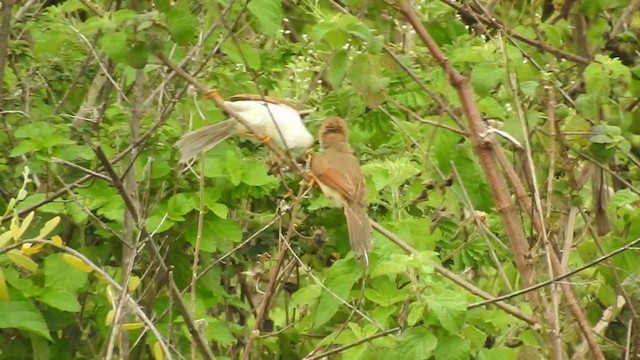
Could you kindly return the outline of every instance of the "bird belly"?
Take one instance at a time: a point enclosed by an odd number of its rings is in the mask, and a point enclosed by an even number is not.
[[[297,111],[286,106],[255,101],[239,101],[231,103],[241,116],[246,119],[253,128],[262,135],[268,135],[277,147],[282,148],[309,148],[314,142],[313,136],[308,131],[304,125]]]
[[[319,181],[317,181],[322,191],[325,195],[328,198],[333,202],[334,206],[338,208],[342,208],[343,206],[343,200],[341,195],[335,190]]]

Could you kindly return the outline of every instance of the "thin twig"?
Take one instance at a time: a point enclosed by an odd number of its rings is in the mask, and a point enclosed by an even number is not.
[[[276,263],[272,269],[270,279],[268,284],[254,323],[253,329],[250,334],[246,342],[243,353],[243,360],[248,360],[250,357],[252,343],[255,337],[260,334],[258,330],[261,326],[269,305],[270,298],[273,292],[280,268],[284,260],[286,252],[288,248],[287,244],[290,240],[293,233],[297,215],[306,186],[301,186],[293,204],[291,211],[289,227],[285,238],[281,242],[277,257]]]
[[[565,273],[557,277],[517,291],[512,293],[497,297],[491,300],[482,301],[477,303],[471,304],[467,309],[471,309],[488,305],[496,302],[497,301],[504,301],[527,293],[549,285],[553,283],[557,283],[572,276],[596,265],[625,251],[630,249],[639,244],[640,244],[640,238],[639,238],[605,255],[603,255],[598,258],[571,271]]]

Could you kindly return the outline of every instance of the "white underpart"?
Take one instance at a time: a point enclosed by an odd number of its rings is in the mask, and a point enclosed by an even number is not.
[[[283,149],[307,148],[311,146],[314,141],[313,137],[305,127],[298,112],[288,106],[258,101],[247,100],[243,101],[226,102],[226,105],[237,112],[258,132],[262,135],[267,135],[271,137],[271,141],[277,146]]]

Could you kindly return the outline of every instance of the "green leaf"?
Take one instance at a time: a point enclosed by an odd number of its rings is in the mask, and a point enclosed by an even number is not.
[[[283,19],[283,12],[281,4],[281,0],[250,0],[247,6],[248,11],[257,22],[256,27],[259,32],[265,35],[271,36],[276,35],[281,28],[281,24]]]
[[[232,61],[238,64],[244,64],[249,68],[255,70],[259,70],[261,67],[261,63],[260,56],[257,50],[251,45],[247,43],[236,43],[232,41],[227,41],[223,46],[223,50]]]
[[[396,256],[394,255],[391,260],[386,260],[378,263],[372,272],[370,276],[372,278],[383,275],[393,275],[405,272],[407,269],[405,255]]]
[[[357,268],[353,260],[349,261],[343,259],[336,262],[327,272],[325,280],[325,284],[332,292],[332,294],[325,290],[322,291],[315,314],[315,327],[319,327],[329,321],[338,311],[343,304],[339,299],[346,300],[353,286],[362,275],[362,270]]]
[[[411,326],[415,326],[419,321],[423,320],[426,306],[423,304],[419,304],[421,303],[414,302],[409,305],[409,312],[407,316],[407,325]]]
[[[330,63],[326,71],[326,77],[331,86],[335,88],[339,87],[343,80],[349,67],[348,66],[349,61],[348,57],[349,53],[347,50],[340,49],[342,50],[337,51]]]
[[[230,326],[224,322],[216,318],[211,317],[207,317],[207,338],[213,340],[222,346],[228,346],[236,342],[236,339],[230,330]]]
[[[434,315],[446,330],[453,334],[457,333],[461,328],[465,321],[466,307],[466,303],[463,294],[450,290],[442,290],[444,291],[427,294],[426,299],[429,313]]]
[[[413,327],[406,330],[400,337],[397,347],[387,355],[387,359],[421,360],[430,358],[439,341],[433,333],[433,332],[423,327]]]
[[[216,217],[206,217],[203,226],[201,245],[201,251],[208,252],[214,252],[221,248],[228,248],[235,242],[242,240],[242,232],[237,222],[229,219],[223,219]],[[185,234],[185,239],[195,247],[197,236],[197,222],[189,228]]]
[[[72,312],[78,312],[81,310],[81,306],[77,299],[75,295],[65,292],[58,290],[48,290],[38,298],[38,300],[48,305],[63,311]]]
[[[478,358],[480,360],[515,360],[518,358],[518,354],[517,349],[508,348],[504,347],[496,347],[489,349],[482,349]]]
[[[434,356],[436,360],[465,360],[470,358],[470,345],[469,341],[458,336],[452,335],[447,336],[438,338],[438,344],[434,352]]]
[[[29,301],[10,301],[8,302],[0,302],[0,324],[0,328],[14,328],[26,331],[45,338],[49,340],[52,340],[46,323],[42,315],[36,307]]]
[[[272,176],[267,173],[268,170],[265,164],[261,162],[254,162],[252,163],[248,163],[243,167],[241,181],[246,184],[252,186],[257,186],[262,187],[269,184],[277,184],[278,180],[276,177]]]
[[[173,196],[169,199],[167,208],[168,216],[171,220],[177,221],[181,221],[185,220],[183,216],[190,212],[193,209],[190,205],[190,200],[188,196],[184,193],[180,193]]]
[[[111,33],[107,33],[101,38],[100,43],[101,47],[105,52],[114,62],[119,63],[126,61],[129,53],[128,38],[126,32],[115,32]]]
[[[317,299],[321,294],[321,287],[317,285],[313,284],[302,288],[298,290],[292,295],[290,304],[294,306],[297,305],[309,304]]]
[[[478,95],[483,97],[489,95],[491,91],[495,89],[502,79],[503,71],[497,66],[490,63],[480,63],[482,64],[475,65],[471,73],[470,81]]]
[[[57,290],[72,294],[77,294],[79,290],[88,284],[88,275],[68,265],[68,264],[63,258],[62,254],[53,254],[46,257],[44,261],[44,266],[45,286],[48,291]]]
[[[502,104],[499,103],[495,98],[491,97],[484,97],[478,101],[478,107],[480,111],[488,117],[500,119],[504,120],[506,116],[505,110]]]
[[[179,45],[185,45],[195,38],[197,31],[197,21],[193,15],[188,11],[180,9],[174,7],[167,11],[166,16],[167,25],[169,29],[172,39]]]

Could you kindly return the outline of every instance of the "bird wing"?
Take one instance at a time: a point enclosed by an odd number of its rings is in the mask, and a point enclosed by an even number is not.
[[[232,96],[227,100],[232,102],[239,101],[263,101],[279,105],[283,105],[291,108],[295,110],[293,105],[284,100],[269,96],[265,96],[252,94],[240,94]]]
[[[325,151],[312,159],[311,169],[314,175],[320,182],[334,190],[347,202],[357,201],[360,202],[360,198],[362,194],[366,194],[363,190],[364,180],[359,170],[359,165],[357,159],[352,155],[347,153],[333,154],[329,151]],[[335,159],[336,155],[341,158],[341,163],[339,168],[331,159]]]

